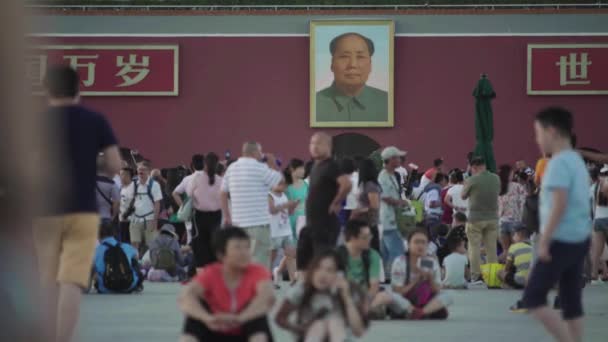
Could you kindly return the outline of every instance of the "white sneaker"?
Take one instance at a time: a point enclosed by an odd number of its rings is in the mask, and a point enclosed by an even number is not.
[[[480,286],[485,285],[484,281],[480,278],[479,279],[471,281],[468,285],[471,286]]]
[[[279,269],[278,267],[273,269],[273,281],[275,285],[279,285],[281,281],[281,274],[279,273]]]
[[[595,286],[606,284],[600,279],[596,279],[598,280],[591,280],[590,285]]]

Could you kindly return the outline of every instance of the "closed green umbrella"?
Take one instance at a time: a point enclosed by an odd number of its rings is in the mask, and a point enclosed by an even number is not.
[[[476,87],[473,92],[475,99],[475,115],[476,141],[476,146],[474,152],[475,156],[483,157],[489,170],[496,173],[496,163],[494,155],[492,142],[494,137],[493,120],[493,114],[491,102],[496,95],[490,82],[484,73],[478,82]]]

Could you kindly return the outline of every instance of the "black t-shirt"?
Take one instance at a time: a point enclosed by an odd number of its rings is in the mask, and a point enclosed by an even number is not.
[[[325,222],[332,217],[329,214],[329,208],[338,191],[339,186],[337,180],[342,173],[337,162],[332,159],[326,159],[315,164],[310,176],[309,193],[306,204],[306,212],[307,224],[314,226],[316,222]]]
[[[59,196],[48,214],[57,215],[72,213],[97,213],[96,194],[97,162],[98,153],[111,146],[116,145],[117,141],[109,123],[101,114],[91,111],[81,106],[75,106],[50,107],[46,113],[52,123],[56,125],[55,137],[57,141],[62,171],[64,190],[56,189]],[[51,194],[51,200],[55,196]]]

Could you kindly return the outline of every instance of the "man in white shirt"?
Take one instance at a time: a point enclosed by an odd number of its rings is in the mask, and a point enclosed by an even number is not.
[[[130,194],[133,197],[131,205],[133,212],[129,229],[131,242],[133,246],[138,250],[144,241],[146,246],[155,239],[158,234],[158,218],[160,211],[160,202],[162,199],[162,192],[159,184],[150,177],[150,164],[147,162],[142,162],[137,165],[138,180],[135,182]]]
[[[205,158],[204,155],[197,154],[192,156],[191,166],[194,171],[193,174],[186,176],[175,189],[172,194],[173,199],[174,199],[178,206],[182,207],[183,201],[182,196],[187,190],[189,185],[192,180],[196,175],[204,172],[204,162]]]
[[[268,193],[273,188],[283,179],[277,165],[275,157],[270,154],[265,154],[266,162],[264,164],[261,145],[256,142],[248,142],[243,145],[242,157],[228,167],[223,180],[221,190],[222,210],[225,224],[238,226],[245,229],[251,238],[253,261],[269,268],[271,247],[270,240],[270,214],[268,202]]]

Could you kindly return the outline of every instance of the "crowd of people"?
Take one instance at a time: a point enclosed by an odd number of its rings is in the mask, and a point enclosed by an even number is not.
[[[541,111],[535,119],[536,138],[544,156],[533,171],[523,162],[500,166],[497,173],[490,171],[482,157],[469,153],[466,168],[446,170],[442,158],[435,159],[433,166],[420,175],[415,164],[406,165],[407,153],[392,145],[381,150],[379,161],[365,156],[335,160],[332,156],[332,138],[323,132],[313,134],[309,145],[311,161],[293,159],[284,165],[255,141],[243,143],[241,158],[221,160],[214,152],[192,155],[190,168],[155,170],[147,160],[120,161],[115,135],[103,117],[78,105],[78,76],[71,68],[51,67],[46,80],[52,112],[59,112],[74,130],[68,132],[71,166],[75,173],[73,198],[35,223],[34,234],[44,282],[51,298],[59,299],[48,309],[56,311],[57,323],[52,329],[58,341],[69,341],[76,322],[81,288],[94,289],[99,293],[128,293],[144,291],[144,281],[184,282],[178,305],[186,316],[181,341],[273,341],[268,314],[275,303],[279,310],[273,320],[301,341],[342,341],[364,335],[372,320],[397,319],[447,319],[453,300],[450,291],[484,286],[523,289],[522,299],[511,309],[531,311],[558,341],[582,341],[582,318],[581,289],[585,280],[597,285],[608,277],[604,253],[608,229],[608,169],[604,155],[574,150],[572,114],[558,107]],[[546,307],[548,291],[558,283],[563,320]],[[278,300],[275,289],[286,287],[286,294]],[[93,128],[96,135],[86,135]]]

